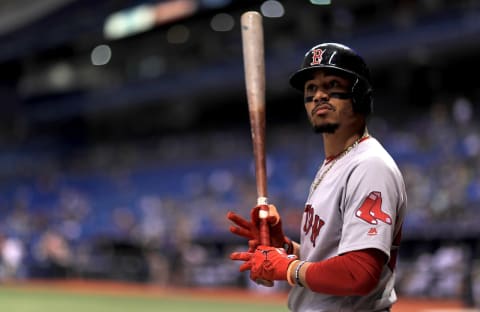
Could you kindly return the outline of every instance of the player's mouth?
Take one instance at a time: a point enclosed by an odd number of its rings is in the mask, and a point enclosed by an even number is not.
[[[311,113],[312,116],[318,116],[323,115],[329,112],[330,111],[335,111],[335,110],[334,106],[329,103],[323,103],[314,107]]]

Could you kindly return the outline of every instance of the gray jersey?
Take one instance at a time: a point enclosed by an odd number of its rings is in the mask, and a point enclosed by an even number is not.
[[[312,262],[318,262],[347,252],[369,248],[376,248],[388,255],[389,261],[383,268],[378,286],[369,295],[345,297],[316,293],[305,288],[294,286],[290,292],[288,305],[291,311],[370,311],[387,311],[396,300],[394,288],[394,270],[401,229],[405,212],[407,199],[403,178],[395,162],[383,147],[375,138],[370,137],[364,140],[342,157],[324,163],[317,174],[312,187],[316,184],[315,180],[322,179],[316,188],[312,190],[307,200],[302,221],[300,259]]]

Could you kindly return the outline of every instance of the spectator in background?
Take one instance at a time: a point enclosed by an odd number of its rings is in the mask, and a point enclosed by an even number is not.
[[[39,262],[43,277],[54,278],[64,278],[68,277],[72,274],[73,262],[74,260],[72,250],[64,236],[58,231],[51,229],[47,229],[41,236],[36,247],[36,258]]]
[[[0,234],[0,280],[7,280],[19,278],[23,276],[22,269],[22,264],[25,254],[24,246],[21,240],[17,238],[6,235]]]

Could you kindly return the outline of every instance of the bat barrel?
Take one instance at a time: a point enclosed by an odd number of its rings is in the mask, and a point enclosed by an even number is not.
[[[241,15],[242,45],[244,60],[245,80],[249,105],[258,110],[264,107],[265,87],[265,76],[264,53],[264,43],[262,17],[261,14],[255,11],[248,11]]]
[[[264,50],[264,44],[262,18],[261,14],[255,11],[248,11],[241,15],[242,41],[245,76],[245,80],[250,119],[252,140],[254,153],[257,193],[259,197],[267,197],[265,146],[265,73]]]

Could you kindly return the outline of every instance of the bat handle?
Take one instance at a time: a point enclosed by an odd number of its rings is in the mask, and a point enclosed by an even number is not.
[[[269,225],[266,219],[261,219],[260,222],[260,233],[259,231],[260,239],[260,243],[261,245],[270,246],[271,243],[270,240]]]
[[[260,225],[259,231],[260,239],[260,244],[262,245],[269,246],[271,245],[269,224],[267,219],[269,215],[269,209],[266,197],[259,197],[256,204],[260,205],[259,213]]]
[[[256,204],[260,205],[259,213],[260,223],[259,233],[260,237],[260,245],[271,246],[270,235],[270,226],[267,219],[269,215],[269,209],[266,197],[259,197]],[[267,287],[273,287],[275,282],[267,280],[260,279],[256,281],[256,282]]]

